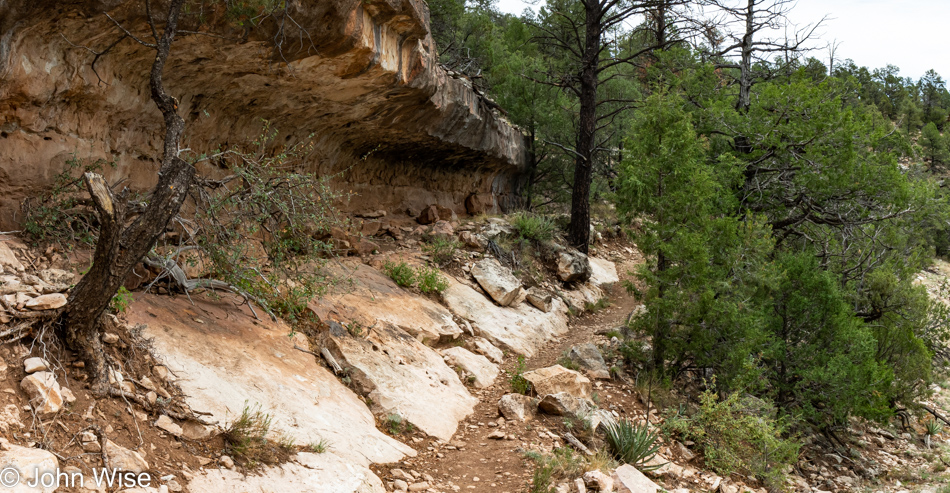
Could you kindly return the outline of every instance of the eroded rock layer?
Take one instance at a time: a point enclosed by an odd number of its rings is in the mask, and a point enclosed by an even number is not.
[[[333,176],[342,189],[356,193],[344,207],[356,211],[384,208],[392,211],[437,204],[463,212],[465,199],[474,194],[491,206],[504,209],[517,200],[517,181],[525,161],[523,136],[473,90],[468,80],[452,77],[436,63],[435,48],[428,30],[428,13],[422,0],[388,1],[329,0],[320,2],[288,2],[288,9],[259,20],[259,28],[245,30],[232,20],[223,5],[207,4],[207,12],[186,14],[185,29],[214,35],[183,34],[176,39],[164,76],[170,93],[178,97],[187,128],[183,146],[199,153],[255,141],[266,118],[278,132],[276,144],[313,141],[304,167]],[[102,158],[117,164],[106,170],[110,180],[129,179],[129,185],[143,190],[154,182],[162,136],[160,115],[148,98],[147,75],[154,52],[126,37],[106,16],[107,12],[140,39],[149,38],[143,3],[135,0],[106,2],[84,1],[70,3],[16,0],[0,3],[0,228],[12,226],[17,220],[13,214],[23,199],[47,187],[72,155],[88,159]],[[215,173],[211,163],[201,171]]]

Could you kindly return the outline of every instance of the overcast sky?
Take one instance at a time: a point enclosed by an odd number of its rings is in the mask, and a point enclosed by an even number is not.
[[[793,23],[802,25],[816,22],[826,15],[830,17],[821,28],[823,42],[837,41],[839,45],[836,58],[842,60],[850,57],[860,66],[866,66],[872,69],[892,64],[899,67],[901,76],[917,79],[932,67],[946,79],[950,76],[950,57],[948,53],[950,37],[950,0],[799,0],[789,16]],[[498,8],[505,12],[519,14],[529,5],[521,0],[498,0]],[[827,63],[828,56],[827,51],[813,54]]]

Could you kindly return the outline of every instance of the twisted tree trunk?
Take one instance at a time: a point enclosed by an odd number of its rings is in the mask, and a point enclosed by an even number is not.
[[[56,330],[69,348],[77,352],[86,364],[95,392],[106,393],[109,389],[106,364],[99,334],[99,321],[114,296],[132,270],[149,251],[170,220],[177,214],[194,179],[195,171],[193,166],[179,158],[179,144],[184,128],[184,121],[177,112],[178,101],[166,93],[163,83],[162,73],[178,28],[179,16],[184,0],[171,0],[167,12],[164,29],[159,36],[151,11],[147,12],[155,43],[139,42],[155,50],[156,54],[150,75],[151,98],[163,115],[165,131],[163,156],[157,184],[149,196],[146,209],[128,225],[127,208],[124,193],[116,198],[101,176],[91,173],[85,174],[84,179],[99,216],[101,225],[92,267],[71,292],[68,302],[56,323]]]

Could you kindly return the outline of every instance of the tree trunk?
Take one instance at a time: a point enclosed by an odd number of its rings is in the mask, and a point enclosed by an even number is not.
[[[751,105],[751,96],[752,76],[751,71],[753,47],[753,38],[755,27],[755,4],[756,0],[748,0],[745,19],[746,23],[746,29],[742,41],[740,67],[739,101],[737,103],[737,109],[743,112],[748,112]]]
[[[576,148],[574,180],[572,193],[571,216],[569,231],[569,243],[583,253],[587,254],[590,234],[590,192],[597,120],[597,93],[599,78],[599,51],[602,37],[600,21],[602,5],[600,1],[589,1],[586,5],[586,21],[585,44],[580,81],[580,92],[579,125]]]
[[[125,279],[150,249],[171,219],[177,214],[193,181],[195,173],[194,167],[179,158],[179,142],[184,129],[184,120],[177,114],[178,102],[164,91],[162,72],[176,34],[179,15],[184,0],[171,0],[164,30],[155,43],[156,56],[150,74],[151,97],[163,114],[165,133],[163,156],[158,182],[147,201],[148,207],[126,227],[126,210],[124,194],[116,198],[100,176],[88,172],[84,178],[102,223],[91,268],[72,291],[57,324],[57,330],[69,348],[77,352],[86,364],[92,381],[94,391],[102,393],[108,390],[105,360],[98,330],[100,318]]]

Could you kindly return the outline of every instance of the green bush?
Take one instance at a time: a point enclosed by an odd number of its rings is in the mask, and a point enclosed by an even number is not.
[[[531,384],[523,375],[527,368],[525,358],[523,355],[519,355],[514,369],[510,374],[510,383],[513,391],[520,394],[527,395],[531,390]]]
[[[394,263],[387,261],[383,267],[386,272],[393,280],[397,285],[405,287],[411,287],[415,285],[416,281],[416,275],[414,269],[405,262]]]
[[[130,291],[125,286],[121,286],[113,297],[109,305],[111,310],[116,313],[121,313],[125,312],[134,300],[134,299]]]
[[[780,488],[784,481],[784,470],[797,461],[800,446],[794,436],[782,438],[788,427],[787,423],[767,415],[756,415],[743,406],[739,393],[734,391],[721,401],[713,390],[701,394],[701,405],[698,411],[688,419],[678,421],[676,431],[685,439],[693,440],[702,447],[707,465],[723,476],[735,473],[754,476],[765,482],[769,487]]]
[[[520,213],[514,215],[511,222],[518,234],[520,238],[537,242],[545,242],[553,239],[557,229],[557,227],[554,221],[544,216],[527,213]]]
[[[442,293],[448,288],[448,282],[441,274],[438,269],[427,267],[421,267],[416,273],[416,278],[418,282],[418,288],[423,293],[431,293],[435,292]]]
[[[436,265],[443,266],[449,263],[453,260],[454,256],[460,245],[457,241],[439,236],[435,236],[429,242],[422,246],[423,252],[427,254]]]
[[[657,468],[659,466],[646,466],[646,464],[655,457],[659,450],[656,433],[650,431],[648,424],[639,425],[623,418],[615,423],[606,424],[605,429],[607,442],[615,458],[622,462],[633,465],[642,471],[649,471]]]

